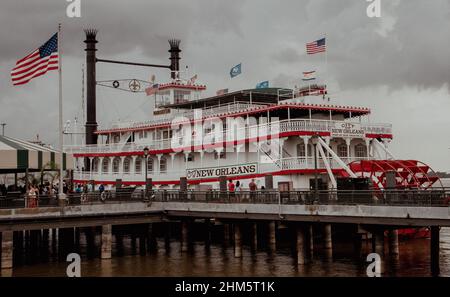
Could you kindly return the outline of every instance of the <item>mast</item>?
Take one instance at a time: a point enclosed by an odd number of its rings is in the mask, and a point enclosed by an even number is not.
[[[168,52],[170,53],[170,58],[169,58],[171,62],[170,66],[171,74],[171,78],[174,79],[178,78],[179,67],[180,53],[181,51],[179,47],[180,41],[179,39],[171,39],[169,40],[170,48]]]
[[[95,133],[97,129],[96,114],[96,51],[97,51],[96,47],[97,39],[96,41],[97,29],[85,29],[86,39],[84,42],[86,43],[86,101],[87,108],[86,113],[86,119],[85,130],[86,128],[85,143],[86,145],[97,144],[97,136]]]

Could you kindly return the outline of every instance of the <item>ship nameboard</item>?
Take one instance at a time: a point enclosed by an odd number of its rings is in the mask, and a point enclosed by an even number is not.
[[[258,172],[258,167],[257,163],[250,163],[246,164],[235,165],[216,167],[202,168],[198,168],[186,169],[186,176],[188,179],[203,178],[210,178],[222,176],[234,176],[246,174],[254,174]]]
[[[357,123],[335,122],[333,126],[331,128],[331,136],[334,137],[338,137],[363,138],[365,135],[364,129],[362,129],[361,124]]]

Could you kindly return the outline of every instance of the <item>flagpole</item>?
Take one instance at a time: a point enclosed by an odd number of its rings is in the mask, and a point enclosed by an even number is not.
[[[59,86],[58,90],[59,100],[59,145],[60,156],[59,161],[60,164],[59,169],[59,190],[58,194],[60,200],[65,198],[63,191],[63,116],[62,93],[62,60],[61,37],[61,22],[58,25],[58,66]]]
[[[328,43],[326,35],[326,33],[324,34],[325,36],[325,62],[326,72],[325,89],[326,91],[328,88],[328,57],[327,59],[328,53],[328,49],[327,47]],[[328,91],[327,92],[328,94]]]

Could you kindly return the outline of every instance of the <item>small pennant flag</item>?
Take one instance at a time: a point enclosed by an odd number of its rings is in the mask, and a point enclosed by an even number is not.
[[[306,48],[307,54],[314,54],[327,51],[326,50],[326,43],[325,38],[323,38],[306,44]]]
[[[256,89],[267,88],[269,87],[269,81],[263,81],[261,82],[256,85]]]
[[[147,96],[153,95],[154,94],[158,91],[159,87],[159,85],[157,84],[153,84],[153,85],[145,89]]]
[[[59,57],[58,50],[58,33],[55,33],[52,37],[41,46],[32,52],[28,55],[21,59],[16,62],[16,66],[12,69],[11,74],[11,78],[14,85],[20,85],[28,83],[32,79],[39,76],[44,75],[47,71],[52,70],[58,70],[58,61]]]
[[[189,85],[193,85],[195,82],[197,78],[197,74],[193,75],[195,76],[192,76],[188,82]]]
[[[218,96],[223,95],[228,93],[228,88],[224,89],[222,89],[217,91],[216,94]]]
[[[302,80],[305,81],[309,81],[317,79],[315,77],[315,71],[309,71],[307,72],[303,72],[303,76]]]
[[[232,78],[240,74],[241,74],[241,64],[243,63],[240,63],[235,66],[231,68],[230,73],[230,77]]]

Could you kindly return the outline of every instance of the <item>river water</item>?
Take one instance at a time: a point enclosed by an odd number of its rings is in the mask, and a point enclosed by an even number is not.
[[[254,252],[249,244],[243,246],[243,258],[235,258],[232,244],[223,245],[223,242],[213,240],[209,246],[202,240],[193,241],[190,252],[181,253],[179,240],[173,237],[167,245],[163,237],[157,239],[158,250],[146,255],[140,255],[131,247],[131,241],[124,239],[124,255],[118,255],[114,248],[112,260],[102,260],[97,257],[90,259],[82,252],[81,276],[320,276],[366,276],[366,263],[364,257],[370,250],[370,243],[364,243],[362,257],[354,256],[352,242],[340,242],[334,243],[332,261],[321,254],[320,245],[314,252],[313,261],[303,266],[297,266],[295,252],[289,243],[280,242],[276,252],[272,254],[263,247]],[[383,259],[383,276],[430,276],[429,253],[429,239],[414,239],[400,242],[400,257],[396,260],[386,255]],[[66,267],[68,263],[49,258],[40,263],[30,264],[19,264],[11,271],[2,271],[2,276],[65,276]],[[450,228],[441,228],[441,252],[440,256],[441,276],[450,276]],[[81,243],[81,251],[85,248]]]

